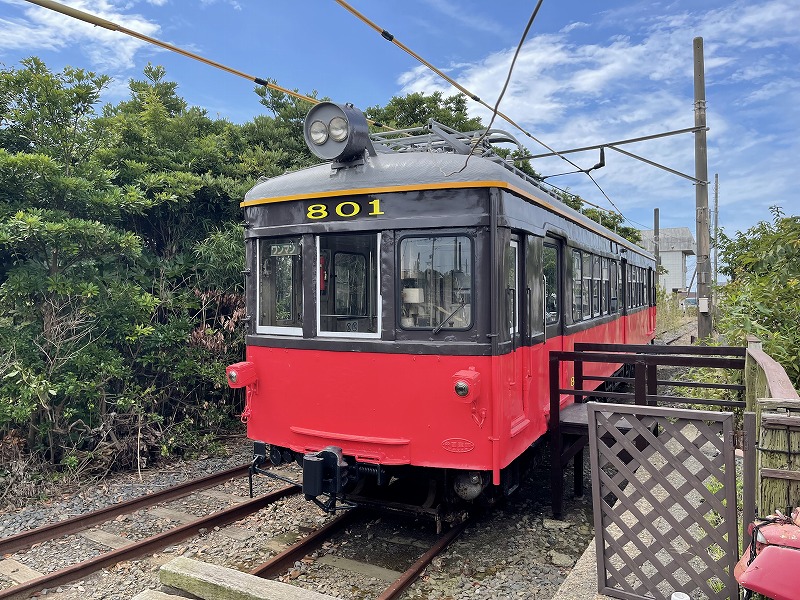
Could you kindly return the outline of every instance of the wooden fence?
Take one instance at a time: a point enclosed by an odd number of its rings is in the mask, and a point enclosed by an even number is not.
[[[758,435],[756,440],[757,456],[756,472],[757,506],[758,514],[762,516],[772,514],[776,509],[789,515],[793,507],[800,505],[800,397],[782,367],[762,350],[760,342],[755,338],[749,338],[745,366],[746,400],[748,411],[755,411]]]

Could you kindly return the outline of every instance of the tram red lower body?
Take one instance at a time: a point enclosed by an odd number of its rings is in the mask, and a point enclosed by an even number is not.
[[[248,346],[246,359],[255,365],[258,379],[250,399],[249,438],[301,452],[314,452],[331,445],[341,447],[344,454],[367,463],[494,471],[496,480],[498,472],[546,432],[549,412],[548,355],[550,350],[571,350],[575,342],[607,343],[612,342],[647,343],[653,335],[647,330],[648,314],[647,310],[567,337],[560,337],[501,356],[410,355],[391,353],[335,352]],[[595,365],[586,369],[585,375],[610,375],[619,365]],[[471,388],[467,397],[459,397],[453,389],[458,380],[465,380]],[[571,370],[563,369],[561,387],[569,387]],[[564,404],[572,401],[570,397],[563,397]]]

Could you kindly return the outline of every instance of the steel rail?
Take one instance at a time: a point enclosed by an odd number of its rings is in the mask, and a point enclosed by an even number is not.
[[[364,511],[355,509],[348,511],[299,541],[261,565],[251,570],[251,574],[264,578],[277,576],[296,562],[320,547],[336,533],[352,523]],[[399,597],[419,576],[426,566],[463,532],[466,526],[466,521],[452,527],[436,541],[428,551],[423,555],[397,579],[379,596],[378,600],[393,600]]]
[[[225,480],[243,475],[247,472],[250,464],[244,464],[221,472],[196,479],[156,492],[113,505],[63,521],[16,534],[7,538],[0,540],[0,556],[12,553],[31,546],[36,543],[50,540],[88,528],[95,524],[107,521],[121,514],[129,513],[149,506],[187,495],[193,492],[217,485]]]
[[[461,523],[453,526],[437,540],[433,546],[408,569],[378,597],[378,600],[393,600],[399,597],[419,576],[425,568],[433,559],[447,548],[463,531],[469,521],[465,521]]]
[[[281,573],[295,562],[320,547],[336,533],[354,521],[356,517],[362,514],[363,510],[351,509],[310,534],[265,562],[251,570],[250,574],[265,578],[273,577]]]
[[[299,493],[297,486],[287,486],[260,497],[198,519],[187,524],[133,543],[118,549],[102,554],[91,559],[62,569],[13,587],[0,591],[0,599],[25,598],[36,591],[64,584],[84,577],[104,567],[151,553],[157,550],[197,534],[201,528],[209,529],[220,527],[241,519],[282,498]]]

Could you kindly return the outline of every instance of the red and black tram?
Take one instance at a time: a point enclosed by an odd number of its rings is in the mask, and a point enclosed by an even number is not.
[[[576,342],[642,344],[652,340],[655,328],[654,261],[649,253],[563,204],[540,182],[524,175],[492,152],[490,144],[514,139],[499,131],[459,133],[433,122],[422,128],[369,136],[363,115],[351,106],[323,102],[310,111],[305,124],[306,143],[327,163],[259,182],[244,199],[248,315],[247,361],[228,367],[228,383],[246,389],[247,432],[255,442],[254,470],[268,460],[275,464],[295,460],[303,464],[303,492],[327,511],[367,497],[366,489],[393,503],[392,488],[407,479],[423,481],[443,499],[471,502],[511,492],[518,483],[520,458],[546,433],[549,411],[548,352],[571,349]],[[584,375],[611,375],[620,365],[597,365]],[[573,374],[564,366],[561,387],[567,387]],[[434,511],[430,493],[422,504]]]

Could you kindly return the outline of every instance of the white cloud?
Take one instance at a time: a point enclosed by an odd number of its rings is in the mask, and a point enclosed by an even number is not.
[[[561,29],[558,33],[568,33],[576,29],[590,27],[587,23],[579,21],[573,22]]]
[[[443,14],[447,19],[455,21],[460,25],[467,28],[485,33],[503,36],[508,34],[507,29],[495,21],[486,17],[485,15],[475,15],[466,10],[458,3],[451,0],[425,0],[426,3],[434,9]]]
[[[800,82],[796,79],[782,78],[777,80],[769,82],[750,93],[741,100],[742,104],[749,105],[747,104],[762,103],[777,96],[793,92],[800,88]]]
[[[2,0],[6,4],[21,6],[24,18],[0,19],[0,50],[9,49],[15,50],[26,49],[33,53],[42,50],[56,50],[73,46],[81,47],[95,68],[114,71],[134,67],[134,56],[146,43],[118,32],[89,24],[45,8],[14,0]],[[108,0],[76,0],[70,3],[71,7],[97,16],[127,28],[152,37],[160,31],[159,25],[139,15],[122,13],[116,5]]]
[[[788,208],[798,198],[789,174],[797,170],[785,158],[800,153],[800,114],[793,99],[800,87],[800,29],[800,3],[793,0],[769,0],[758,2],[734,2],[712,10],[694,9],[673,14],[657,14],[653,4],[634,3],[623,10],[598,14],[595,22],[574,22],[554,34],[534,36],[525,43],[500,109],[551,146],[566,149],[691,127],[693,121],[693,38],[703,36],[709,131],[708,138],[709,172],[721,172],[727,213],[720,220],[744,230],[759,218],[768,218],[767,207],[776,203]],[[693,227],[695,189],[693,183],[609,150],[606,154],[607,167],[595,173],[598,181],[625,214],[638,215],[637,221],[651,222],[651,206],[670,207],[666,214],[676,222]],[[471,64],[450,65],[449,75],[492,106],[504,81],[514,48],[508,47]],[[691,133],[628,146],[624,149],[690,175],[694,173],[694,141]],[[439,90],[451,95],[455,90],[421,67],[404,73],[398,80],[402,92]],[[598,203],[608,205],[597,189],[583,174],[552,180]],[[535,168],[542,173],[559,173],[572,168],[558,158],[536,160]],[[595,164],[598,151],[584,154],[570,155],[570,159],[584,167]],[[489,111],[472,103],[470,111],[488,121]],[[533,154],[546,152],[530,143]]]
[[[221,2],[228,4],[235,10],[239,11],[241,10],[241,6],[237,0],[201,0],[201,4],[204,6],[208,6]]]

